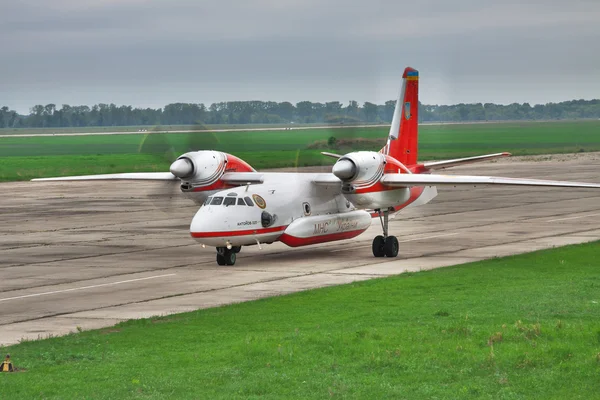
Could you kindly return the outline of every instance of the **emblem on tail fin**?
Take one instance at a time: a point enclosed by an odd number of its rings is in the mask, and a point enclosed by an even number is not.
[[[404,114],[406,119],[409,120],[411,117],[411,103],[409,102],[405,102],[404,109]]]

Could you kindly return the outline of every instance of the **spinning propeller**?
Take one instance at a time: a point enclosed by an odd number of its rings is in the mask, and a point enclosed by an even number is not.
[[[145,135],[139,146],[139,153],[149,155],[156,160],[156,165],[161,166],[164,171],[164,166],[169,165],[169,170],[177,179],[156,183],[157,186],[147,193],[148,199],[160,210],[171,213],[181,208],[181,204],[176,204],[176,200],[181,198],[180,187],[181,182],[193,174],[195,167],[193,161],[188,158],[178,158],[189,151],[213,150],[219,147],[219,140],[215,132],[206,132],[206,126],[199,124],[191,127],[184,132],[164,133],[159,125]],[[186,206],[191,205],[187,201]]]

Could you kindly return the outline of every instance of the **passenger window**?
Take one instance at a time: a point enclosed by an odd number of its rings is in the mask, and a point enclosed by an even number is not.
[[[244,206],[246,205],[243,198],[238,198],[237,203],[238,206]]]
[[[210,204],[213,205],[221,205],[223,201],[223,197],[213,197],[213,198]]]
[[[248,206],[252,206],[254,205],[253,202],[250,197],[245,197],[244,199],[246,203]]]
[[[207,205],[210,204],[210,203],[212,199],[212,197],[208,197],[205,201],[203,205]]]
[[[236,198],[232,197],[226,197],[224,201],[224,206],[228,206],[235,205],[236,203]]]

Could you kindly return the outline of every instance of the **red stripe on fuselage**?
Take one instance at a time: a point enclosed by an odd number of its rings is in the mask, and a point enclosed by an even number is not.
[[[296,247],[315,244],[328,242],[332,241],[348,239],[353,238],[363,233],[366,229],[357,230],[323,235],[304,238],[296,237],[285,233],[284,232],[278,240],[291,247]]]
[[[222,237],[243,236],[263,234],[284,231],[288,226],[278,226],[280,227],[263,228],[259,229],[255,229],[231,231],[205,232],[190,232],[191,236],[195,238],[205,238]]]

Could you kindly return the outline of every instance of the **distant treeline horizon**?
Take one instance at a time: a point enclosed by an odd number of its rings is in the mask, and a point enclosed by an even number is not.
[[[64,104],[59,108],[54,104],[38,105],[31,108],[28,115],[20,114],[6,106],[0,108],[0,128],[41,128],[64,127],[170,125],[267,124],[302,123],[348,124],[353,123],[387,123],[391,122],[396,101],[390,100],[381,105],[366,102],[361,106],[357,101],[351,101],[346,105],[338,101],[323,103],[304,101],[293,104],[289,102],[254,101],[238,101],[214,103],[207,107],[201,103],[173,103],[157,109],[149,108],[135,108],[131,106],[100,103],[92,106],[83,105],[75,106]],[[419,122],[451,122],[527,120],[580,119],[600,118],[600,99],[593,100],[574,100],[557,103],[536,104],[532,107],[529,103],[502,105],[491,103],[481,103],[446,105],[428,105],[419,103]]]

